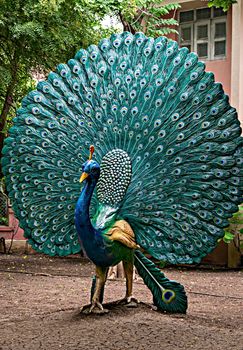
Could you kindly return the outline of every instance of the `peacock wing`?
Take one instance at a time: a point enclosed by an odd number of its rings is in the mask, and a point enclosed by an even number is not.
[[[82,164],[87,158],[90,143],[95,145],[95,158],[99,163],[110,152],[117,150],[125,151],[131,161],[132,171],[131,180],[122,187],[114,176],[113,189],[107,190],[107,182],[100,181],[99,202],[95,193],[91,207],[91,217],[96,221],[97,213],[113,210],[118,217],[129,222],[136,235],[137,243],[157,258],[174,263],[199,261],[202,256],[213,249],[218,239],[223,236],[223,229],[228,223],[228,218],[236,211],[242,195],[242,145],[241,130],[235,109],[230,106],[220,84],[214,82],[213,74],[204,72],[204,64],[185,48],[179,49],[177,43],[162,37],[153,39],[140,34],[122,33],[101,41],[98,46],[92,45],[86,50],[81,49],[68,63],[59,65],[56,71],[49,74],[47,81],[42,82],[24,99],[4,147],[3,170],[8,183],[8,189],[14,208],[27,237],[35,249],[50,254],[67,254],[78,251],[79,247],[74,227],[74,207],[80,191],[79,182]],[[115,162],[122,161],[118,155]]]

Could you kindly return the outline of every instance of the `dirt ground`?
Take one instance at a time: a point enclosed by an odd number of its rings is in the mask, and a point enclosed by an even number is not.
[[[189,305],[187,315],[170,315],[157,312],[150,307],[151,296],[149,291],[140,279],[134,282],[134,295],[142,302],[137,309],[129,309],[124,306],[110,306],[109,314],[102,316],[92,315],[86,316],[79,313],[80,306],[88,303],[93,267],[87,260],[78,257],[68,258],[50,258],[38,255],[6,255],[0,254],[0,295],[1,299],[0,326],[0,350],[25,349],[37,350],[41,349],[52,350],[60,349],[105,350],[158,350],[162,349],[171,350],[182,349],[225,350],[243,350],[243,271],[217,271],[182,269],[168,269],[164,271],[169,278],[177,280],[185,286],[188,295]],[[125,284],[123,280],[113,280],[107,282],[105,294],[105,303],[122,298],[125,290]]]

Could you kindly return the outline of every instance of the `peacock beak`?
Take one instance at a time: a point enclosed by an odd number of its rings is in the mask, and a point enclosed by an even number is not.
[[[80,183],[81,183],[90,175],[88,173],[84,172],[83,172],[80,178]]]

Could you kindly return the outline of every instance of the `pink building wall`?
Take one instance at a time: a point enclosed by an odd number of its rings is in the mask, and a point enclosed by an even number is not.
[[[11,239],[14,233],[14,239],[18,240],[22,240],[25,239],[24,236],[24,231],[19,227],[19,223],[17,219],[15,217],[13,211],[11,207],[9,207],[9,221],[8,226],[0,226],[0,237],[4,237],[6,239]]]
[[[230,96],[231,92],[231,68],[232,46],[232,10],[230,9],[227,14],[227,36],[226,41],[227,45],[226,50],[226,58],[222,60],[216,59],[218,60],[211,60],[203,61],[206,65],[206,71],[214,73],[215,77],[215,81],[222,83],[223,87],[225,93]],[[206,7],[206,4],[200,4],[196,2],[189,3],[183,4],[180,10],[190,10],[196,8],[202,7]],[[179,41],[177,34],[173,33],[166,36],[174,41]],[[171,16],[167,15],[168,19]],[[178,29],[177,26],[173,28]]]
[[[213,72],[215,76],[215,81],[222,83],[223,87],[225,93],[230,96],[231,90],[231,63],[232,41],[232,12],[233,11],[229,10],[227,16],[227,31],[226,44],[226,59],[220,60],[208,61],[204,62],[206,63],[206,70],[209,71]]]

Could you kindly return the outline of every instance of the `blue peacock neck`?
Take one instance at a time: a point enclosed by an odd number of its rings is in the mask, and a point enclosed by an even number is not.
[[[95,230],[92,225],[90,218],[89,211],[90,204],[93,192],[97,183],[98,179],[90,178],[86,179],[85,184],[82,190],[77,203],[76,205],[75,216],[75,223],[78,234],[82,242],[87,238],[92,239],[95,235]]]

